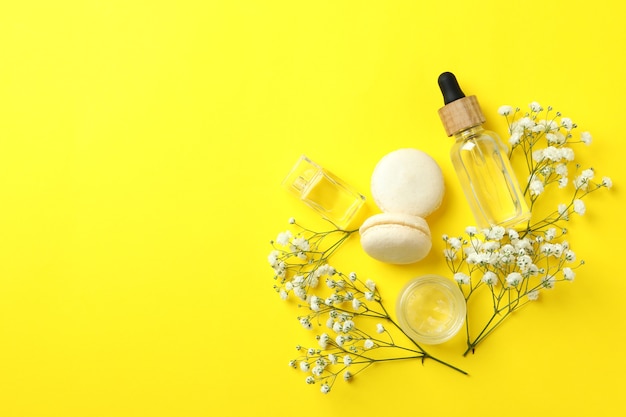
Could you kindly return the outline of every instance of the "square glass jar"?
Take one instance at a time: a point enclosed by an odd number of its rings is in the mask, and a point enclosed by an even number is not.
[[[365,201],[365,197],[345,182],[304,155],[302,155],[284,180],[283,185],[310,207],[339,228],[346,228],[363,205]]]

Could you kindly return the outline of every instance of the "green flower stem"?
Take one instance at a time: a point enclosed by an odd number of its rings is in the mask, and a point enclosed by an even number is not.
[[[469,352],[474,350],[476,346],[497,328],[508,316],[513,310],[509,310],[490,328],[490,326],[493,321],[499,314],[493,314],[491,318],[487,323],[483,329],[479,334],[474,340],[473,342],[470,342],[470,338],[468,336],[467,348],[463,355],[463,356],[467,356]]]
[[[467,372],[451,364],[437,358],[431,355],[418,343],[409,336],[391,317],[382,302],[378,299],[377,303],[381,308],[383,312],[375,312],[379,318],[384,319],[392,324],[397,329],[412,343],[416,346],[420,355],[413,357],[389,358],[377,359],[377,361],[381,361],[398,360],[414,358],[421,358],[423,363],[426,359],[430,359],[468,376]],[[391,347],[413,352],[417,351],[398,345],[390,346]]]
[[[520,308],[527,304],[527,302],[519,303],[528,293],[541,288],[541,283],[532,288],[524,291],[518,291],[518,296],[512,299],[510,297],[510,290],[508,291],[509,295],[508,302],[505,306],[497,309],[478,335],[477,335],[472,342],[469,333],[469,328],[468,330],[467,349],[463,354],[464,357],[471,351],[490,334],[511,314]],[[493,321],[500,315],[500,319],[492,326]]]
[[[426,359],[430,359],[465,375],[469,375],[467,372],[449,363],[439,359],[433,356],[428,353],[414,340],[398,325],[395,321],[388,317],[388,321],[390,322],[412,342],[422,353],[422,364]]]

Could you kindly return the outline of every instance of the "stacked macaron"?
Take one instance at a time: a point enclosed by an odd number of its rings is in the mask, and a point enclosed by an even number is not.
[[[407,148],[394,151],[384,156],[375,167],[371,179],[371,193],[376,204],[382,212],[367,219],[360,228],[361,244],[366,253],[379,261],[395,264],[407,264],[416,262],[422,259],[430,252],[432,245],[430,230],[424,218],[440,207],[444,193],[444,184],[442,171],[432,157],[420,150]]]

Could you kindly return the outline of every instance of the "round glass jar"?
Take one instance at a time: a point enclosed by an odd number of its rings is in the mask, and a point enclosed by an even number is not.
[[[463,294],[455,282],[437,275],[426,275],[411,280],[401,291],[396,304],[396,311],[399,324],[406,334],[418,343],[429,344],[437,344],[445,342],[454,336],[462,328],[466,314],[466,303]]]

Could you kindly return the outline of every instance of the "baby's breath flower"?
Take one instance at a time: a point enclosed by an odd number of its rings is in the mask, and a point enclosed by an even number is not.
[[[333,323],[332,328],[335,333],[341,333],[343,328],[342,324],[338,321],[337,321]]]
[[[522,254],[529,253],[532,251],[532,244],[529,238],[524,238],[516,241],[514,245],[515,249]]]
[[[376,332],[379,334],[383,333],[385,330],[384,326],[380,323],[377,323],[376,328]]]
[[[324,371],[324,368],[320,366],[314,366],[311,371],[312,374],[317,377],[320,377]]]
[[[574,185],[576,189],[587,190],[589,182],[589,181],[593,179],[594,175],[594,170],[592,169],[587,169],[583,171],[582,172],[582,173],[574,179]]]
[[[553,162],[558,162],[562,160],[563,158],[563,153],[561,149],[553,146],[549,146],[543,150],[543,159],[547,159]]]
[[[308,330],[310,330],[312,329],[312,325],[308,317],[303,317],[299,319],[301,326]]]
[[[301,361],[299,364],[300,369],[304,372],[308,372],[310,368],[310,364],[309,363],[305,361]]]
[[[302,287],[295,287],[294,290],[295,295],[299,297],[300,299],[305,300],[306,300],[307,295],[306,290]]]
[[[510,137],[508,141],[510,145],[515,146],[519,144],[522,137],[522,133],[520,132],[513,132]]]
[[[563,270],[564,279],[568,281],[573,281],[575,277],[575,272],[569,267],[564,267]]]
[[[522,118],[517,122],[521,129],[530,130],[532,130],[536,125],[536,123],[529,117],[525,117],[523,118]]]
[[[542,181],[538,180],[533,180],[530,184],[529,189],[531,193],[531,195],[536,196],[540,195],[544,190],[544,185]]]
[[[466,285],[470,283],[470,277],[467,275],[461,272],[458,272],[454,274],[454,279],[458,284],[462,285]]]
[[[611,188],[613,184],[611,178],[605,176],[605,177],[602,178],[602,185],[609,189]]]
[[[350,371],[346,370],[343,375],[343,379],[346,381],[350,381],[353,377],[352,373]]]
[[[574,200],[573,205],[574,212],[575,212],[580,215],[584,215],[586,211],[586,207],[584,202],[582,201],[583,200],[578,199]]]
[[[499,107],[498,112],[501,116],[506,116],[511,115],[513,111],[513,107],[508,105],[504,105]]]
[[[486,271],[482,278],[482,282],[483,282],[488,285],[495,285],[498,283],[498,279],[496,274],[495,273],[491,271]]]
[[[586,131],[581,133],[581,140],[584,144],[588,146],[591,144],[592,140],[592,136],[588,131],[587,133]]]
[[[279,251],[275,250],[274,250],[269,254],[268,259],[268,261],[272,267],[274,267],[278,264],[278,260],[280,253]]]
[[[323,301],[313,294],[310,298],[310,303],[309,301],[310,309],[317,312],[320,311],[320,303]]]
[[[520,270],[520,271],[524,272],[528,271],[528,270],[533,263],[531,257],[527,255],[524,255],[517,258],[517,265]]]
[[[506,278],[506,281],[509,286],[513,287],[519,285],[522,281],[522,277],[520,273],[516,272],[511,272],[513,273],[508,274]]]
[[[457,251],[449,248],[447,248],[443,250],[443,251],[445,259],[449,261],[453,261],[457,259]]]
[[[571,119],[566,117],[562,117],[564,118],[561,118],[561,125],[568,131],[572,130],[574,126],[574,125]]]
[[[492,226],[484,231],[485,236],[487,239],[499,241],[503,238],[506,231],[505,227],[499,226]]]
[[[485,242],[482,248],[482,251],[489,252],[493,252],[498,250],[501,246],[500,242],[496,241],[489,241]]]
[[[293,237],[295,238],[291,239],[292,250],[297,251],[309,251],[310,249],[310,243],[308,240],[303,237]]]
[[[285,246],[289,244],[289,240],[292,238],[292,234],[290,230],[279,233],[276,239],[276,243],[280,245]]]
[[[324,394],[325,394],[329,393],[331,388],[330,387],[328,384],[329,383],[323,383],[320,388],[320,391]]]
[[[372,349],[370,348],[374,347],[374,342],[370,339],[366,339],[364,342],[364,349]]]
[[[529,301],[536,301],[539,297],[539,291],[535,290],[531,290],[533,291],[528,292],[527,296]]]
[[[306,383],[309,384],[315,384],[315,378],[312,376],[307,376],[305,380]]]
[[[344,365],[348,366],[352,364],[353,360],[351,356],[350,355],[346,355],[343,357],[343,361]]]
[[[551,275],[547,276],[544,276],[541,281],[542,286],[547,289],[553,289],[556,281],[555,277]]]
[[[534,101],[529,104],[529,108],[530,108],[532,112],[538,113],[542,111],[543,109],[539,103],[535,101]]]
[[[537,124],[533,129],[534,132],[543,132],[547,133],[558,130],[558,126],[554,120],[550,120],[544,119],[545,120],[540,120]]]
[[[360,300],[356,298],[355,297],[352,301],[352,306],[355,311],[358,311],[362,304]]]
[[[376,285],[376,284],[373,280],[369,279],[367,281],[366,279],[365,286],[371,291],[375,291]]]
[[[458,250],[461,248],[462,244],[461,240],[458,238],[450,238],[449,240],[448,238],[448,243],[452,249],[457,250]]]
[[[343,324],[342,331],[343,333],[347,333],[351,331],[355,328],[355,323],[351,320],[346,320]]]
[[[328,334],[326,333],[324,333],[319,336],[319,338],[318,343],[322,349],[326,349],[330,340],[330,338]]]
[[[566,177],[568,174],[568,170],[567,165],[563,163],[560,163],[555,166],[555,172],[557,175],[564,176]]]

